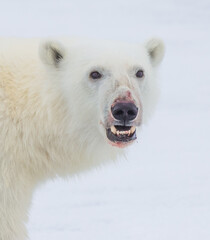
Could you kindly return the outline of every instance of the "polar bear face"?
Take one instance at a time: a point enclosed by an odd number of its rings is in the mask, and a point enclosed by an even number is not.
[[[78,135],[84,140],[90,140],[105,141],[114,146],[122,148],[133,142],[138,136],[140,126],[147,121],[157,101],[158,91],[158,85],[155,78],[156,70],[164,55],[164,46],[161,40],[157,39],[152,39],[143,44],[128,44],[104,42],[102,43],[94,42],[73,42],[66,44],[50,41],[43,43],[40,48],[40,55],[42,60],[45,64],[53,83],[57,85],[60,90],[65,97],[69,112],[71,134]]]

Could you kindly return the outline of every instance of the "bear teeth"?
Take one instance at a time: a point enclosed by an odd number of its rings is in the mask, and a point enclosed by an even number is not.
[[[133,125],[130,130],[130,131],[132,135],[135,131],[136,129]]]
[[[113,126],[111,126],[111,130],[113,134],[114,133],[116,136],[117,131],[115,127]]]
[[[110,128],[112,133],[118,136],[121,135],[128,135],[129,136],[134,133],[136,128],[133,126],[132,126],[130,130],[126,131],[120,131],[115,128],[115,126],[111,126],[111,128]]]

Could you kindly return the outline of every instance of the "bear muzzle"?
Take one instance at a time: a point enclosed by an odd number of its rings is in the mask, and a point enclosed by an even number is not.
[[[108,139],[112,146],[123,147],[127,146],[127,144],[132,142],[137,138],[136,135],[136,126],[140,126],[139,115],[139,110],[138,108],[133,101],[120,100],[116,101],[115,101],[111,107],[111,113],[110,111],[112,122],[110,126],[111,127],[106,128],[106,134]]]

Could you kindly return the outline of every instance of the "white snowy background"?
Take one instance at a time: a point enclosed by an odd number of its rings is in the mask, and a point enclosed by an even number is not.
[[[166,55],[160,71],[161,98],[155,115],[148,126],[144,127],[143,131],[137,143],[128,150],[127,160],[123,160],[118,163],[101,168],[68,180],[59,179],[44,185],[35,193],[28,226],[30,239],[35,240],[99,240],[210,240],[210,234],[210,0],[204,0],[142,0],[54,0],[18,1],[12,0],[4,1],[0,0],[0,36],[39,37],[70,35],[94,37],[140,42],[152,36],[158,36],[164,39],[166,46]]]

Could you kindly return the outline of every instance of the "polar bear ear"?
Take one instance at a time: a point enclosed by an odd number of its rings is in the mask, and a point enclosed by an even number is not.
[[[164,56],[165,49],[164,44],[162,40],[157,38],[153,38],[149,40],[148,40],[145,45],[146,48],[151,61],[152,65],[155,66],[159,65],[162,60]]]
[[[65,53],[66,53],[63,46],[59,42],[55,41],[47,41],[42,43],[41,42],[39,49],[40,57],[43,62],[48,65],[53,66],[57,68],[58,68],[62,61],[63,61],[65,57]]]

